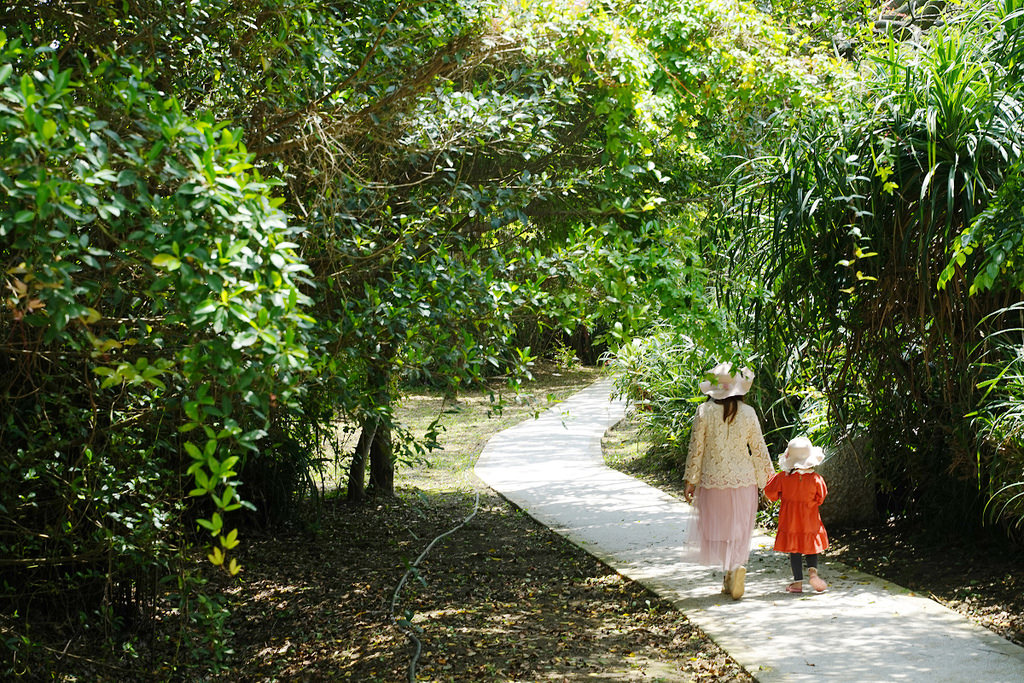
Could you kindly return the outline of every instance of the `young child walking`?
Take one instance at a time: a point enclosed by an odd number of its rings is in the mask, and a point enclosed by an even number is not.
[[[819,507],[827,495],[827,488],[824,479],[812,469],[823,461],[822,448],[814,447],[806,437],[797,437],[788,442],[786,451],[779,457],[780,471],[773,475],[764,489],[765,496],[772,501],[781,500],[774,550],[789,553],[794,580],[786,589],[789,593],[803,593],[803,563],[807,564],[809,585],[818,594],[827,589],[827,583],[817,574],[818,554],[828,547],[827,534],[819,514]]]

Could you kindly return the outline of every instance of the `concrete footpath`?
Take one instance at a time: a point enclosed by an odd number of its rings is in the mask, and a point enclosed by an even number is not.
[[[601,435],[624,415],[624,403],[610,400],[611,380],[600,381],[544,414],[493,436],[486,446],[474,471],[485,483],[545,525],[573,541],[618,571],[671,601],[759,681],[938,682],[1011,683],[1024,681],[1024,650],[933,601],[824,557],[820,572],[831,586],[825,594],[790,595],[783,591],[790,578],[787,556],[771,550],[771,537],[754,537],[743,599],[736,601],[719,593],[723,573],[685,561],[684,547],[691,508],[683,501],[604,466],[601,451]]]

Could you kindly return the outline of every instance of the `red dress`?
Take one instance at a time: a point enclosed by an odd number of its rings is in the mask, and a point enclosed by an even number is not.
[[[828,547],[828,537],[819,514],[819,506],[828,493],[824,479],[815,472],[800,473],[796,472],[788,473],[780,471],[773,475],[764,489],[765,496],[772,501],[781,499],[778,526],[774,549],[783,552],[809,555],[819,553]]]

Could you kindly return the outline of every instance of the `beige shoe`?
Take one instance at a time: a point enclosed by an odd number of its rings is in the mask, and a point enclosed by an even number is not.
[[[744,585],[746,569],[742,566],[733,571],[730,593],[733,599],[740,599],[744,593]]]
[[[808,581],[811,587],[816,593],[820,593],[826,591],[828,587],[827,583],[822,579],[819,576],[816,568],[812,567],[808,569]]]
[[[721,592],[723,594],[731,594],[731,588],[733,572],[731,571],[727,571],[724,578],[723,582],[723,586]]]

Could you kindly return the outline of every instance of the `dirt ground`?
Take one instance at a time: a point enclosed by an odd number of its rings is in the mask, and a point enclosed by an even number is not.
[[[282,529],[244,543],[245,581],[231,590],[235,655],[222,681],[321,680],[455,682],[517,681],[752,681],[738,665],[672,606],[540,525],[479,482],[471,472],[476,458],[489,436],[547,406],[547,397],[564,397],[595,377],[593,370],[545,374],[528,395],[512,400],[499,418],[492,413],[489,395],[465,395],[454,405],[432,396],[410,396],[403,407],[403,419],[414,429],[423,428],[439,411],[446,413],[443,449],[430,456],[430,462],[399,469],[397,497],[353,507],[336,498],[326,501],[314,529]]]
[[[395,499],[356,509],[335,501],[325,508],[320,535],[280,534],[247,544],[248,581],[236,591],[231,627],[235,632],[236,656],[225,681],[315,680],[409,681],[412,667],[417,681],[748,681],[753,680],[697,628],[671,606],[541,526],[488,490],[482,489],[476,514],[462,527],[438,542],[396,594],[406,568],[435,537],[458,525],[475,510],[476,492],[429,494],[405,490]],[[406,624],[416,641],[405,636],[395,622]]]

